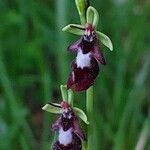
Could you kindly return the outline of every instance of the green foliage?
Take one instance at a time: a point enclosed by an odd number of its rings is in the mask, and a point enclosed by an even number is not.
[[[69,22],[81,23],[78,22],[79,18],[75,6],[74,1],[62,0],[49,1],[45,0],[44,1],[24,0],[14,1],[2,0],[0,3],[0,149],[5,150],[10,149],[14,150],[19,149],[28,150],[32,149],[49,150],[52,138],[52,134],[49,130],[52,120],[52,116],[48,113],[44,113],[41,109],[43,105],[49,102],[53,99],[53,102],[60,102],[61,98],[58,85],[65,84],[70,68],[68,67],[74,57],[70,56],[67,52],[67,46],[77,37],[61,32],[61,29]],[[100,74],[96,81],[94,88],[94,108],[95,114],[93,120],[94,147],[93,150],[105,150],[109,149],[118,150],[134,150],[144,129],[145,132],[145,123],[148,118],[148,110],[150,106],[150,96],[149,92],[150,88],[149,84],[150,68],[149,54],[150,40],[149,20],[150,14],[150,4],[149,0],[142,1],[132,0],[121,1],[99,0],[91,1],[91,5],[97,9],[100,14],[100,23],[96,29],[103,32],[110,36],[114,46],[114,52],[105,51],[105,47],[100,47],[105,54],[107,65],[101,68]],[[85,98],[79,94],[75,94],[75,106],[81,104],[80,108],[85,109]],[[150,146],[150,142],[147,141],[145,149],[149,150]]]

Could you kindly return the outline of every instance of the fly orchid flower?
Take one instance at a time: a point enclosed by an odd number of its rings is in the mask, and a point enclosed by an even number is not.
[[[75,90],[76,91],[80,91],[88,89],[91,85],[93,85],[96,78],[99,73],[99,64],[105,65],[106,63],[105,59],[102,53],[99,45],[99,41],[109,48],[111,50],[113,50],[113,46],[111,40],[104,34],[98,31],[96,31],[96,29],[98,22],[99,17],[98,13],[95,8],[94,8],[90,6],[87,10],[87,22],[84,26],[75,24],[71,24],[63,28],[63,31],[66,31],[81,36],[80,39],[68,47],[68,51],[76,53],[76,57],[71,66],[72,70],[69,76],[67,83],[67,88],[69,89],[70,88]]]
[[[80,127],[79,121],[77,116],[78,116],[84,120],[87,123],[87,119],[86,116],[83,111],[78,108],[74,107],[71,107],[66,101],[62,101],[61,104],[52,103],[46,104],[43,108],[43,109],[52,113],[56,113],[60,115],[59,116],[58,118],[52,126],[52,130],[58,132],[58,138],[57,140],[53,145],[52,149],[55,150],[82,150],[82,140],[85,140],[85,137],[83,132],[81,128]],[[84,119],[83,118],[84,115]],[[83,117],[80,117],[81,116]]]

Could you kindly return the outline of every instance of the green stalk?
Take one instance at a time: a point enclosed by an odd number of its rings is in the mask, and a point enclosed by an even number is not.
[[[93,86],[91,86],[86,92],[86,104],[87,114],[90,124],[89,126],[88,124],[87,131],[87,148],[85,149],[90,150],[94,149],[93,148],[93,143],[94,145],[93,138],[94,140],[93,135],[93,119],[92,121],[93,117]],[[76,2],[75,0],[76,4],[80,18],[82,26],[83,25],[85,25],[86,21],[86,11],[90,4],[89,0],[76,0]]]
[[[93,148],[93,142],[94,144],[93,139],[94,139],[93,136],[93,86],[91,86],[86,92],[86,106],[88,119],[90,123],[87,128],[87,140],[88,138],[87,145],[87,150],[92,150]]]

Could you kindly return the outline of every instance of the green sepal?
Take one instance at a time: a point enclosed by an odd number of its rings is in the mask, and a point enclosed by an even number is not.
[[[98,38],[100,41],[102,43],[112,51],[113,51],[113,45],[109,37],[103,33],[102,33],[98,31],[96,31]]]
[[[90,6],[91,7],[88,7],[86,15],[87,19],[87,23],[92,24],[94,27],[95,29],[97,27],[99,20],[99,15],[96,9],[95,8]]]
[[[63,31],[72,33],[76,35],[84,35],[85,30],[84,26],[76,24],[70,24],[66,26],[61,30]]]
[[[68,99],[67,86],[65,85],[61,85],[60,88],[63,101],[66,101],[69,102],[67,101]]]
[[[61,108],[59,108],[60,106],[61,105],[56,103],[52,103],[50,104],[46,104],[46,105],[42,107],[42,109],[48,112],[55,114],[61,114]]]
[[[80,17],[81,23],[83,26],[86,22],[85,16],[86,14],[86,6],[85,8],[86,4],[85,6],[85,0],[75,0],[76,6],[78,10],[79,15]]]
[[[68,104],[72,107],[73,107],[74,95],[73,91],[70,89],[68,91]]]
[[[73,107],[73,109],[76,115],[87,124],[89,124],[88,119],[87,121],[87,117],[83,110],[80,109],[76,107]]]

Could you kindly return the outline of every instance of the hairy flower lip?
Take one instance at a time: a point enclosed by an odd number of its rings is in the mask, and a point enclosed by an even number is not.
[[[92,70],[88,68],[84,68],[84,69],[74,67],[73,71],[76,70],[75,73],[75,80],[76,81],[72,82],[72,72],[69,78],[67,83],[67,87],[68,89],[70,88],[78,92],[83,91],[87,89],[94,84],[94,81],[97,75],[98,75],[99,69],[98,64],[96,65],[98,66],[93,69]],[[94,60],[95,62],[96,64],[96,60]]]

